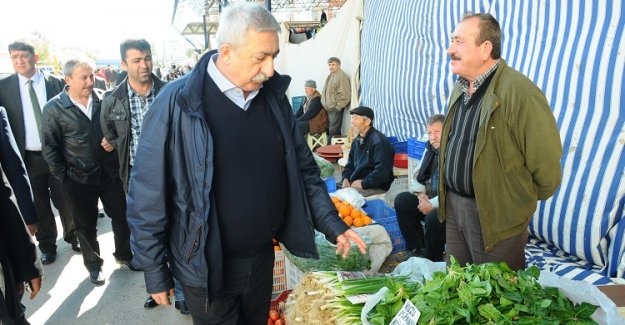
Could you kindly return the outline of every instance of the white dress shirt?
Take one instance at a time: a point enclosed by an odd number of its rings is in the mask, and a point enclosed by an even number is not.
[[[85,106],[80,103],[76,101],[67,93],[68,96],[73,104],[79,108],[91,121],[92,118],[93,99],[91,94],[89,97],[88,101],[87,106]]]
[[[33,110],[33,106],[31,102],[28,81],[32,79],[34,88],[39,104],[40,109],[43,110],[44,105],[47,103],[47,96],[44,77],[41,71],[37,70],[31,79],[26,78],[18,74],[19,88],[24,120],[25,134],[25,149],[29,151],[41,151],[42,145]]]
[[[246,111],[249,107],[252,101],[256,96],[259,92],[259,90],[252,91],[248,94],[247,98],[245,98],[243,90],[239,88],[224,76],[222,72],[217,69],[215,62],[218,56],[218,53],[216,53],[211,56],[211,58],[207,68],[207,71],[209,75],[213,80],[221,91],[234,103],[239,107]]]

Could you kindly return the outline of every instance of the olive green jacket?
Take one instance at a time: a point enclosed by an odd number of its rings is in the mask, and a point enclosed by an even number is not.
[[[499,65],[486,91],[480,115],[479,126],[473,160],[473,184],[483,237],[485,251],[489,251],[501,240],[518,235],[527,228],[531,217],[536,209],[538,200],[550,198],[561,183],[561,166],[562,146],[558,129],[554,116],[542,91],[529,79],[500,60]],[[462,100],[462,94],[457,84],[453,89],[450,97],[448,115],[443,127],[440,150],[439,217],[442,222],[446,216],[445,162],[448,139],[458,100]]]

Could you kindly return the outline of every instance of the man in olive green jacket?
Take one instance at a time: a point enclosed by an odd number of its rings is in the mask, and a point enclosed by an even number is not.
[[[454,31],[448,53],[451,58],[451,70],[459,76],[450,97],[448,115],[443,128],[440,150],[439,218],[447,221],[447,260],[453,254],[461,264],[505,261],[514,269],[523,269],[525,264],[524,249],[528,234],[528,224],[537,206],[537,201],[550,198],[560,184],[562,147],[556,122],[542,91],[526,77],[508,66],[500,57],[501,31],[498,23],[490,14],[473,14],[462,19]]]

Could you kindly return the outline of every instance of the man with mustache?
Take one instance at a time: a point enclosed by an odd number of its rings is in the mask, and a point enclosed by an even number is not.
[[[328,240],[337,244],[337,252],[346,256],[353,240],[365,254],[365,244],[357,234],[341,221],[322,180],[311,152],[297,126],[286,94],[290,78],[274,72],[274,59],[278,55],[280,26],[269,11],[255,3],[237,2],[231,4],[222,12],[216,37],[218,51],[204,54],[191,73],[170,83],[157,97],[146,115],[132,171],[128,199],[128,219],[132,231],[133,264],[144,271],[147,290],[159,304],[169,305],[175,277],[182,283],[187,304],[195,324],[266,324],[271,301],[274,257],[272,238],[279,240],[295,255],[318,259],[314,238],[314,227],[325,234]]]
[[[506,262],[513,270],[523,269],[525,265],[524,250],[528,234],[528,224],[537,206],[537,200],[545,200],[553,194],[560,184],[562,147],[556,122],[545,96],[533,82],[509,66],[501,57],[501,30],[498,22],[491,14],[478,14],[465,15],[454,31],[447,52],[451,59],[451,71],[459,76],[449,99],[448,114],[443,127],[440,147],[439,218],[446,221],[447,256],[455,256],[462,266],[469,263]]]
[[[106,94],[102,102],[101,121],[102,130],[106,141],[112,145],[119,159],[119,175],[124,187],[124,192],[128,192],[129,175],[132,168],[144,117],[155,97],[165,83],[152,73],[153,64],[150,44],[144,39],[127,39],[120,44],[121,63],[122,69],[127,72],[127,77],[114,89]],[[176,287],[176,306],[184,315],[188,313],[182,289]],[[158,305],[150,296],[143,305],[147,308],[152,308]],[[130,261],[120,261],[132,270],[136,270]]]
[[[72,59],[66,62],[64,69],[66,87],[62,92],[50,100],[44,107],[42,128],[43,132],[42,143],[42,150],[44,158],[50,167],[51,173],[61,182],[72,211],[78,239],[82,250],[83,262],[89,273],[89,280],[96,285],[103,285],[105,281],[102,271],[102,262],[97,236],[98,198],[102,201],[106,214],[111,218],[115,245],[114,257],[119,261],[128,263],[132,258],[129,241],[129,228],[125,217],[126,203],[123,187],[118,175],[118,162],[112,146],[105,141],[100,126],[101,91],[94,89],[94,71],[92,62]]]

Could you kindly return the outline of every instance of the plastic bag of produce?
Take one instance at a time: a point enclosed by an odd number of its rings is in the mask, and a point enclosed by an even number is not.
[[[363,255],[356,244],[352,243],[351,248],[347,257],[344,260],[341,255],[336,255],[336,246],[325,239],[325,235],[316,231],[315,240],[320,259],[315,259],[301,258],[291,254],[283,247],[284,252],[291,262],[297,266],[302,272],[323,271],[361,271],[370,270],[371,266],[371,261],[368,253]],[[370,244],[370,239],[364,235],[363,238],[368,247]]]
[[[327,160],[323,158],[318,156],[317,154],[313,153],[314,158],[320,170],[320,177],[329,177],[334,175],[335,169],[332,163],[331,163]]]
[[[365,202],[365,197],[353,188],[345,188],[336,191],[330,195],[335,196],[341,200],[341,201],[349,203],[350,205],[361,209]]]

